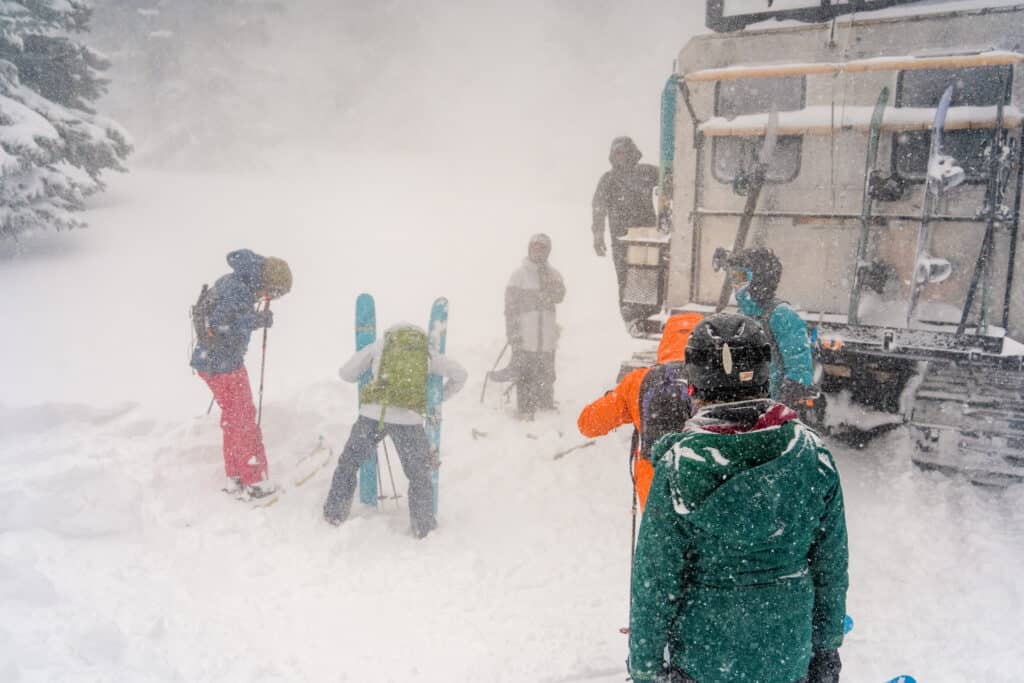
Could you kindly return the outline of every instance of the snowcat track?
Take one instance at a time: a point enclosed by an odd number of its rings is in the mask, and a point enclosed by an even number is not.
[[[945,364],[932,362],[926,365],[922,381],[916,391],[909,421],[913,446],[912,461],[921,468],[963,474],[974,483],[993,486],[1006,486],[1024,482],[1024,374],[991,367],[980,367],[969,364]]]

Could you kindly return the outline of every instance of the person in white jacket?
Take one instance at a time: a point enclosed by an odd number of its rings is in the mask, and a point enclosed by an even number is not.
[[[466,382],[467,374],[463,366],[450,357],[428,350],[426,333],[418,327],[404,323],[388,329],[380,339],[356,352],[338,372],[343,381],[356,383],[367,370],[371,373],[370,381],[361,389],[359,417],[353,426],[334,473],[331,488],[324,506],[324,517],[330,524],[339,525],[348,517],[356,485],[359,465],[373,453],[378,443],[386,436],[391,436],[409,484],[408,496],[412,534],[421,539],[436,527],[433,503],[429,446],[424,427],[424,414],[426,406],[426,378],[430,373],[445,377],[443,401],[455,395]]]
[[[506,337],[513,351],[510,366],[489,375],[494,381],[512,381],[516,383],[517,413],[521,419],[532,420],[537,410],[549,410],[554,408],[555,354],[559,334],[555,306],[563,301],[566,292],[562,275],[547,262],[551,251],[551,240],[546,234],[535,234],[530,238],[527,257],[511,277],[505,291]]]

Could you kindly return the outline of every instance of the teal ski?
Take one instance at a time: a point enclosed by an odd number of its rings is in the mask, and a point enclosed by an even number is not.
[[[429,454],[432,472],[431,476],[433,489],[434,511],[436,515],[438,508],[438,498],[442,412],[443,388],[443,376],[431,373],[428,377],[427,392],[427,413],[425,419],[425,426],[429,447]],[[434,301],[431,311],[428,329],[429,347],[432,354],[444,354],[446,347],[446,333],[448,314],[448,299],[441,297]]]
[[[357,351],[373,343],[376,339],[376,326],[375,303],[371,294],[362,293],[357,297],[355,319],[355,342]],[[373,454],[359,466],[359,498],[361,503],[376,507],[378,499],[378,462],[376,449]],[[359,381],[358,386],[360,390],[370,379],[370,371],[366,371]]]

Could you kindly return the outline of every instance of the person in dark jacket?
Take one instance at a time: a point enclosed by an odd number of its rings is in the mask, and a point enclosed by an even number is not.
[[[666,435],[654,447],[655,472],[640,530],[633,568],[629,663],[632,680],[714,683],[838,683],[841,665],[838,649],[843,641],[848,572],[848,551],[842,489],[835,460],[817,435],[797,419],[793,410],[768,398],[770,343],[757,321],[743,315],[720,313],[708,317],[693,330],[686,347],[686,372],[697,410],[680,433]]]
[[[502,370],[490,373],[490,379],[497,381],[512,381],[516,383],[517,412],[520,419],[531,420],[537,410],[554,410],[555,354],[559,334],[555,306],[563,301],[566,291],[562,276],[548,261],[551,250],[551,240],[546,234],[536,234],[530,238],[527,257],[511,277],[505,291],[506,338],[512,350],[512,359],[509,366]]]
[[[233,493],[245,492],[249,497],[261,497],[274,490],[268,481],[268,467],[244,358],[253,330],[270,327],[274,322],[268,301],[284,295],[292,288],[292,276],[288,264],[280,258],[260,256],[246,248],[228,253],[227,260],[233,272],[219,278],[196,307],[203,309],[200,334],[192,356],[191,365],[210,388],[221,410],[225,472],[229,480],[226,490]]]
[[[658,185],[659,173],[657,166],[639,163],[642,154],[630,137],[617,137],[612,141],[609,158],[612,168],[603,174],[597,186],[592,203],[592,229],[594,251],[600,257],[606,256],[605,223],[607,219],[612,249],[612,258],[617,278],[621,316],[627,324],[647,316],[654,311],[649,307],[623,303],[626,274],[626,245],[618,239],[627,235],[628,228],[657,226],[657,218],[653,201],[653,189]]]

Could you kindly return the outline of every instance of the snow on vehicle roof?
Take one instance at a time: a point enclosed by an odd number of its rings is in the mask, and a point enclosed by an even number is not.
[[[754,65],[736,64],[724,67],[697,70],[683,75],[687,81],[711,81],[821,74],[833,74],[862,72],[977,67],[1016,64],[1024,61],[1024,54],[1005,50],[990,50],[973,53],[933,55],[891,55],[839,62],[813,62],[761,63]]]
[[[816,105],[793,111],[779,112],[777,135],[828,134],[838,130],[869,130],[873,110],[873,106]],[[769,120],[769,113],[740,115],[732,119],[718,116],[699,124],[700,131],[709,136],[763,136]],[[925,107],[890,107],[885,110],[882,129],[888,131],[928,130],[932,128],[936,109]],[[945,126],[947,130],[993,128],[996,122],[996,106],[962,106],[949,108]],[[1004,109],[1004,127],[1016,128],[1021,126],[1022,116],[1019,107],[1007,105]]]

